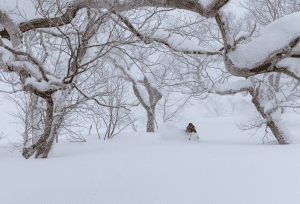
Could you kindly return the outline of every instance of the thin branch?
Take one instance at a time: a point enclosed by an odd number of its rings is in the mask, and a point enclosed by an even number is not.
[[[229,2],[229,0],[212,0],[208,6],[204,7],[201,3],[201,1],[195,0],[181,0],[183,1],[173,0],[164,1],[158,0],[133,0],[129,1],[113,1],[113,10],[120,12],[131,10],[142,7],[157,7],[172,8],[183,9],[195,12],[205,17],[212,17],[216,16],[218,12],[223,6]],[[111,9],[112,5],[110,1],[96,0],[74,0],[69,3],[64,14],[60,17],[48,18],[40,18],[27,21],[19,24],[19,28],[22,33],[37,28],[43,28],[56,27],[68,24],[75,18],[77,13],[80,9],[87,8],[94,8]]]
[[[89,97],[86,95],[73,83],[73,85],[80,94],[81,94],[86,98],[90,100],[94,100],[97,104],[105,107],[116,108],[123,108],[129,111],[130,111],[132,110],[128,109],[124,106],[112,106],[100,103],[98,100],[92,97]]]
[[[38,29],[37,32],[42,33],[48,34],[54,37],[64,38],[66,35],[79,35],[77,34],[82,35],[83,33],[84,32],[79,32],[71,31],[67,32],[64,34],[57,33],[53,31],[49,30],[50,31],[43,30],[45,29],[41,30],[43,29]]]
[[[182,50],[178,49],[172,47],[171,44],[166,41],[162,39],[157,38],[153,38],[146,36],[142,34],[134,28],[134,27],[126,17],[124,17],[120,14],[115,11],[112,10],[111,12],[117,16],[128,28],[131,32],[146,44],[149,44],[155,42],[161,43],[165,45],[169,48],[177,52],[181,52],[185,54],[197,54],[216,55],[221,55],[224,53],[221,51],[199,51],[195,50],[195,51]]]

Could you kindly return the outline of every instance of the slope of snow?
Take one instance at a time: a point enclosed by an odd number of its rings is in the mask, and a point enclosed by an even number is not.
[[[19,152],[9,153],[6,146],[0,146],[0,158],[1,162],[0,171],[0,203],[9,204],[26,204],[33,203],[54,204],[110,203],[117,204],[170,204],[180,204],[184,203],[193,204],[217,204],[248,203],[263,204],[267,203],[278,204],[288,203],[293,204],[299,203],[300,177],[299,173],[300,165],[300,144],[282,146],[276,145],[261,145],[261,131],[259,136],[251,137],[247,134],[239,131],[235,125],[236,118],[221,118],[209,119],[199,118],[195,121],[187,121],[176,125],[177,129],[184,129],[189,122],[193,122],[200,137],[200,141],[178,140],[164,140],[162,133],[124,132],[116,136],[111,140],[98,140],[96,135],[86,136],[87,143],[70,143],[62,140],[55,146],[48,159],[23,159]],[[164,129],[168,131],[168,126]]]

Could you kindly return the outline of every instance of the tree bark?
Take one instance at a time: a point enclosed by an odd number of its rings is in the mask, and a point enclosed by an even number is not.
[[[155,123],[155,114],[150,111],[147,111],[147,132],[154,132],[155,126],[154,121]]]
[[[281,121],[274,120],[273,117],[269,122],[268,120],[268,124],[267,124],[278,141],[278,142],[280,145],[287,144],[288,144],[288,143],[285,138],[287,138],[287,134],[286,136],[284,132],[281,128]]]
[[[27,148],[24,148],[23,151],[22,155],[27,159],[33,155],[36,152],[35,158],[47,158],[49,153],[52,146],[53,140],[54,140],[52,128],[53,116],[53,101],[51,97],[45,99],[47,104],[47,108],[45,122],[45,127],[43,135],[42,135],[36,143]]]
[[[39,138],[42,134],[42,132],[39,127],[39,124],[41,121],[42,120],[40,110],[38,109],[39,101],[39,97],[34,94],[31,94],[32,100],[32,109],[31,113],[32,129],[32,143],[30,144],[35,144],[38,140]]]
[[[261,103],[260,98],[262,94],[261,91],[261,87],[259,86],[249,91],[251,96],[252,96],[252,101],[255,106],[257,110],[262,116],[266,121],[267,119],[267,124],[266,124],[271,130],[277,140],[280,145],[287,144],[288,144],[287,140],[289,137],[285,132],[284,130],[285,128],[280,117],[274,117],[274,115],[277,110],[274,110],[274,111],[267,114],[264,111],[264,107],[261,106]]]

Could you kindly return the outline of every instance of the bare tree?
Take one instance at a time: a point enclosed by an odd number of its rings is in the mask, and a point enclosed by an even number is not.
[[[123,77],[117,75],[115,76],[112,74],[107,82],[104,87],[103,91],[110,94],[104,95],[104,94],[97,97],[97,100],[107,105],[107,107],[102,106],[98,106],[95,102],[90,104],[85,107],[88,112],[88,118],[94,122],[99,139],[100,139],[100,134],[99,129],[102,127],[107,129],[104,135],[103,139],[112,139],[116,135],[126,128],[134,124],[136,120],[132,120],[132,117],[129,117],[133,114],[131,110],[122,108],[123,106],[131,107],[130,99],[129,84],[125,81]]]
[[[24,92],[20,92],[13,95],[9,94],[6,94],[5,97],[8,100],[12,102],[16,105],[16,109],[13,111],[9,111],[8,113],[13,116],[16,120],[15,122],[17,125],[21,125],[21,132],[19,132],[22,137],[21,144],[21,146],[25,147],[28,145],[33,144],[38,140],[41,135],[41,130],[43,129],[44,111],[40,106],[37,106],[37,102],[36,101],[37,97],[35,95],[28,93]]]

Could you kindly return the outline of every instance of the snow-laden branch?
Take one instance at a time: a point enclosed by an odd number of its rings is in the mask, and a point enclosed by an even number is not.
[[[241,45],[237,45],[234,51],[232,51],[227,55],[233,63],[235,65],[242,68],[247,67],[250,69],[257,67],[261,63],[265,61],[270,58],[273,54],[282,52],[285,49],[290,47],[290,43],[292,42],[300,36],[300,20],[299,22],[300,15],[300,11],[283,17],[275,21],[264,27],[260,31],[260,35],[247,44]]]
[[[165,45],[171,49],[177,52],[181,52],[187,54],[196,54],[217,55],[221,55],[224,53],[221,51],[211,51],[203,47],[197,45],[196,39],[188,39],[178,34],[173,34],[163,29],[159,28],[157,28],[155,32],[149,33],[149,31],[145,30],[139,31],[134,27],[128,19],[115,11],[111,12],[116,15],[127,27],[131,32],[146,44],[149,44],[155,42],[161,43]]]
[[[235,47],[236,45],[237,44],[243,40],[245,40],[253,35],[254,32],[256,28],[256,22],[254,26],[254,27],[251,32],[240,31],[235,37]]]
[[[285,68],[285,69],[290,71],[296,75],[296,76],[300,78],[300,58],[286,58],[280,61],[276,64],[276,67],[281,68]]]
[[[40,82],[35,81],[35,79],[33,78],[27,78],[25,84],[23,88],[25,91],[29,91],[35,94],[40,97],[45,99],[46,98],[50,98],[52,94],[58,90],[58,87],[53,86],[49,86],[49,84],[48,83],[44,81]]]
[[[29,71],[30,75],[31,74],[39,80],[41,79],[41,77],[47,82],[48,82],[48,78],[47,78],[44,70],[45,70],[42,64],[39,60],[32,56],[28,53],[21,51],[22,47],[21,43],[16,49],[11,48],[5,44],[3,42],[1,36],[0,39],[0,45],[10,52],[16,55],[19,55],[28,57],[34,64],[38,66],[39,70],[39,73],[37,69],[28,62],[22,62],[14,61],[10,61],[10,64],[13,66],[21,66],[19,65],[23,64],[25,70]],[[4,61],[3,61],[4,63],[6,62]]]
[[[65,25],[70,23],[80,9],[86,8],[113,9],[114,11],[121,12],[131,10],[142,7],[157,7],[172,8],[183,9],[195,12],[205,17],[214,17],[217,13],[229,0],[180,0],[182,1],[174,0],[167,0],[169,1],[161,0],[127,0],[117,1],[95,0],[74,0],[69,2],[65,12],[62,16],[58,17],[50,18],[45,18],[33,19],[29,21],[20,23],[19,28],[21,32],[25,32],[37,28],[42,28],[55,27]]]
[[[240,80],[238,81],[221,84],[216,85],[214,88],[214,93],[221,95],[225,95],[234,94],[245,91],[248,91],[253,88],[254,84],[251,80],[250,78],[246,80]]]
[[[282,72],[296,79],[300,80],[300,78],[294,70],[276,66],[277,63],[283,59],[293,55],[300,39],[300,21],[298,20],[300,17],[300,12],[290,14],[273,22],[261,29],[259,37],[256,38],[246,44],[237,44],[233,38],[231,33],[225,11],[220,11],[215,18],[221,32],[224,43],[225,52],[224,53],[224,61],[227,69],[232,75],[246,77],[268,72]]]

